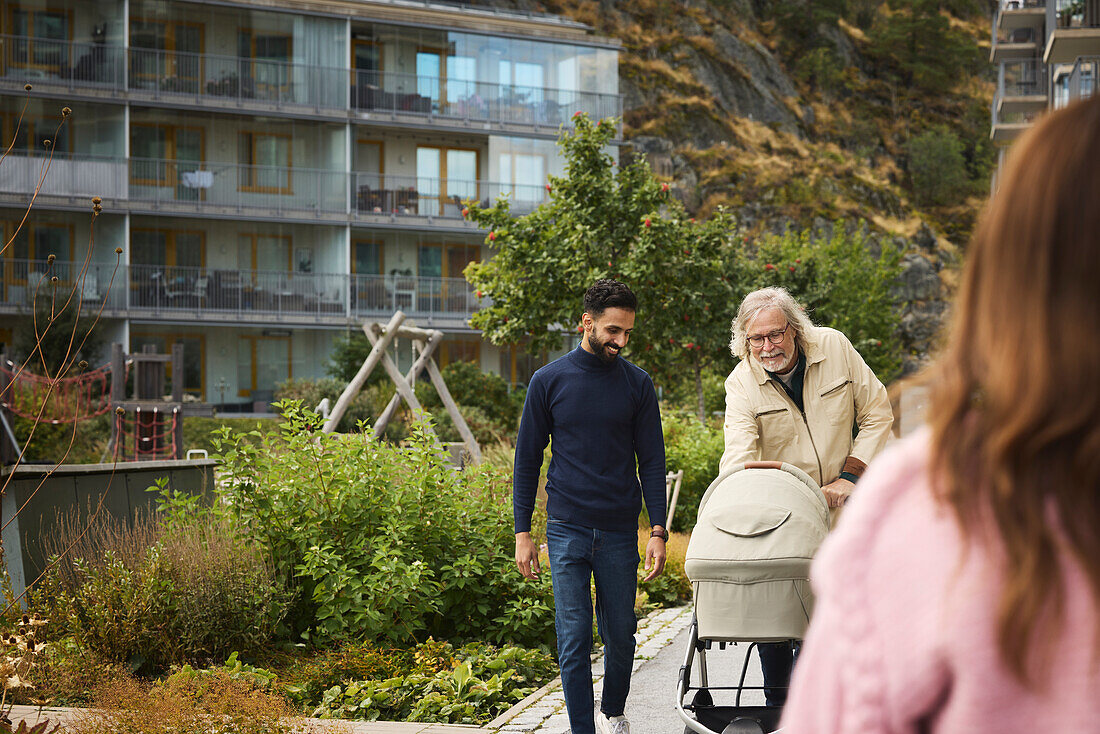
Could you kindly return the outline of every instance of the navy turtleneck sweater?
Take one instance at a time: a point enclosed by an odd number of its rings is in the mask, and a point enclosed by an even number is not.
[[[513,491],[515,532],[529,532],[544,449],[552,435],[552,457],[547,475],[548,513],[553,519],[602,530],[635,531],[644,495],[651,524],[664,526],[666,513],[664,444],[658,404],[651,379],[646,372],[620,356],[609,364],[580,347],[536,371],[529,385],[516,444]]]

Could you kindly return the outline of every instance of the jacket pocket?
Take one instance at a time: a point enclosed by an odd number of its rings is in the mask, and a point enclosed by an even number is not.
[[[854,420],[855,413],[851,387],[852,381],[846,377],[835,380],[824,386],[819,392],[819,398],[822,410],[831,424],[838,425],[852,424]]]
[[[790,411],[785,406],[764,406],[756,410],[755,416],[759,434],[760,460],[783,460],[778,451],[789,445],[794,438],[796,430]]]

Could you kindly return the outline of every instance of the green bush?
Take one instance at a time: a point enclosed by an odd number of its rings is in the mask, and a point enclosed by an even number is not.
[[[468,423],[472,422],[466,413],[466,407],[479,409],[487,422],[485,430],[496,436],[515,436],[523,403],[524,391],[509,391],[507,383],[498,375],[481,371],[475,364],[468,362],[453,362],[444,367],[441,371],[449,391],[457,404],[463,408],[463,415]],[[446,415],[445,410],[433,384],[427,380],[417,384],[417,396],[424,408],[437,415]]]
[[[936,128],[914,137],[907,143],[908,170],[915,195],[920,203],[927,205],[948,205],[958,203],[958,199],[965,194],[969,183],[963,144],[954,133],[945,128]]]
[[[70,631],[78,644],[109,661],[128,664],[133,671],[149,672],[184,662],[206,663],[213,659],[224,659],[233,651],[254,651],[269,643],[285,612],[290,595],[275,579],[268,561],[236,532],[228,520],[197,509],[192,503],[178,500],[173,515],[166,519],[142,519],[132,527],[118,522],[110,531],[92,536],[105,542],[76,546],[70,560],[63,561],[43,595],[52,607],[48,613]],[[141,548],[146,538],[153,538],[152,544]]]
[[[321,379],[291,379],[278,385],[275,395],[277,401],[300,401],[303,406],[314,410],[324,397],[329,399],[333,408],[347,384],[335,378]],[[338,432],[350,432],[356,430],[360,422],[373,424],[382,412],[392,392],[383,396],[382,391],[375,389],[371,386],[360,391],[351,401],[344,415],[337,426]]]
[[[227,505],[252,538],[272,554],[279,578],[295,589],[308,604],[296,610],[293,624],[307,637],[322,641],[358,639],[406,643],[430,636],[549,646],[553,639],[553,611],[549,581],[525,582],[514,567],[510,485],[507,475],[485,468],[454,472],[434,439],[418,423],[403,448],[373,441],[365,436],[324,434],[316,430],[317,416],[295,404],[281,403],[284,421],[280,438],[264,437],[259,447],[225,434],[221,444]]]
[[[700,422],[695,416],[668,412],[662,418],[666,456],[666,464],[668,471],[684,470],[684,475],[671,530],[683,532],[690,531],[694,524],[699,502],[708,486],[718,474],[718,467],[724,447],[722,429]]]
[[[473,643],[456,650],[450,644],[430,641],[416,649],[414,657],[419,663],[413,671],[387,679],[354,681],[328,688],[313,715],[328,718],[485,724],[531,693],[554,674],[556,667],[550,653],[511,646],[500,648]]]

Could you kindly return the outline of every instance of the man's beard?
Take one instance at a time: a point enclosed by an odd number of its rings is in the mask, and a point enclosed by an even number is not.
[[[610,364],[614,362],[621,350],[614,347],[607,341],[602,342],[596,337],[595,333],[589,334],[589,345],[593,350],[597,357],[606,364]]]
[[[762,351],[759,356],[760,363],[767,371],[775,373],[782,373],[792,365],[793,360],[792,356],[787,354],[783,349],[777,349],[770,353],[775,357],[780,357],[782,361],[777,360],[772,361],[765,357],[765,351]]]

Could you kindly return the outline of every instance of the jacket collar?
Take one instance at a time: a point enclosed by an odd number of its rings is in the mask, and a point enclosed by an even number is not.
[[[805,336],[805,343],[806,365],[807,369],[811,365],[823,360],[825,356],[817,340],[816,327],[810,330]],[[760,362],[750,354],[747,359],[751,371],[758,385],[763,385],[767,383],[769,379],[768,373],[764,369]]]

